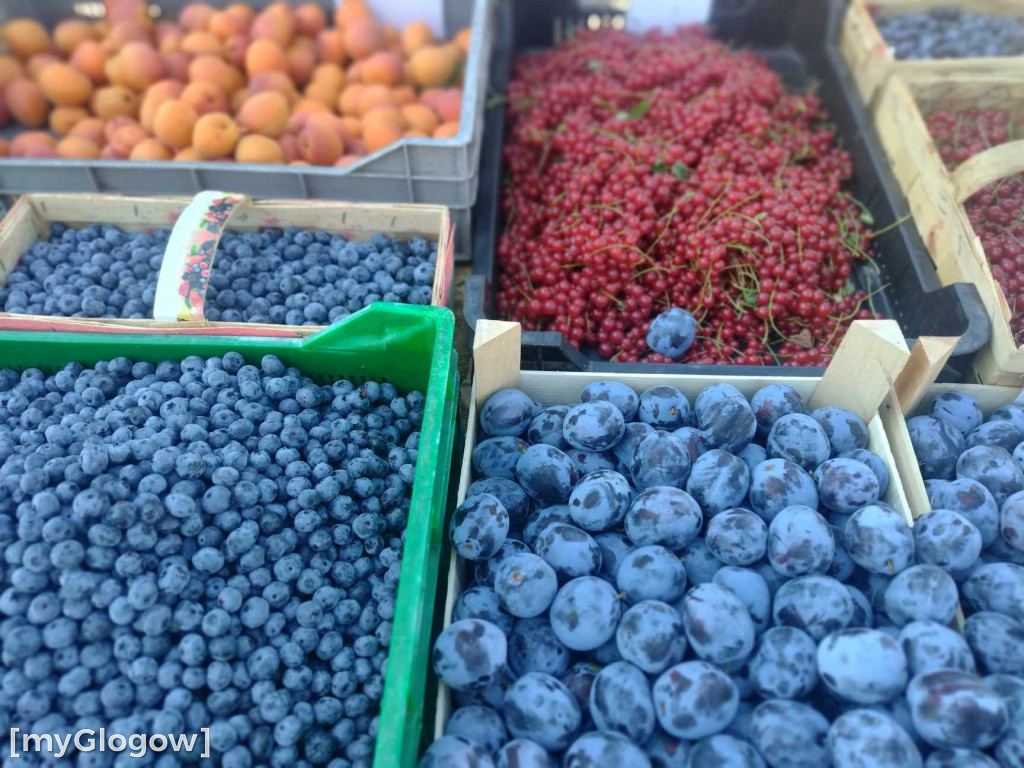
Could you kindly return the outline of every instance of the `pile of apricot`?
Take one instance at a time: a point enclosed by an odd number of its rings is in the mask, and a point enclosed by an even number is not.
[[[281,1],[258,11],[241,2],[219,9],[200,2],[186,5],[175,22],[62,20],[51,32],[31,18],[7,21],[0,30],[7,52],[0,55],[0,126],[11,120],[26,128],[9,142],[0,140],[0,156],[51,158],[205,161],[344,166],[406,137],[447,138],[457,134],[462,98],[462,74],[469,44],[469,29],[463,29],[449,42],[437,41],[426,23],[413,21],[400,29],[378,22],[365,0],[344,0],[330,19],[319,4],[290,5]]]

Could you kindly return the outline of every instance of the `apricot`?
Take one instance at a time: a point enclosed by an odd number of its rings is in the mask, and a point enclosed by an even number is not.
[[[253,39],[270,39],[277,43],[283,49],[289,46],[295,34],[295,20],[287,6],[283,9],[279,6],[270,6],[255,17],[250,30]]]
[[[345,73],[348,81],[353,82],[362,82],[362,71],[363,61],[355,61],[348,65]]]
[[[245,86],[245,78],[241,71],[214,55],[204,54],[193,59],[189,66],[189,82],[201,81],[208,82],[216,86],[227,95],[232,94]]]
[[[347,144],[350,140],[360,139],[362,135],[362,123],[359,119],[354,117],[343,116],[338,118],[339,125],[346,139]]]
[[[56,139],[48,133],[44,131],[25,131],[16,135],[11,142],[10,147],[10,155],[16,157],[24,157],[31,146],[39,146],[55,148],[57,143]]]
[[[308,122],[298,137],[298,143],[302,158],[314,165],[332,165],[341,154],[343,149],[341,140],[335,131],[325,125]]]
[[[441,121],[435,111],[430,107],[424,104],[408,104],[401,107],[401,113],[411,128],[415,130],[422,131],[429,135],[439,126]]]
[[[181,52],[185,37],[185,33],[179,30],[174,30],[166,33],[162,36],[158,37],[156,41],[158,52],[165,56],[174,53]]]
[[[100,159],[119,160],[126,160],[128,156],[111,144],[107,144],[102,148],[100,155]]]
[[[379,84],[389,86],[396,86],[404,79],[405,73],[404,63],[400,57],[393,53],[380,51],[369,56],[363,63],[361,73],[363,82],[369,84]]]
[[[471,39],[471,30],[468,26],[459,30],[452,41],[461,48],[463,52],[463,58],[468,55]]]
[[[58,106],[50,114],[48,123],[51,130],[56,134],[60,136],[67,136],[75,126],[84,119],[88,118],[89,114],[87,110],[79,106]]]
[[[150,38],[149,30],[139,22],[131,21],[124,21],[113,25],[110,31],[103,40],[104,47],[110,53],[115,53],[131,42],[149,42]]]
[[[304,91],[304,98],[319,101],[332,110],[338,102],[339,91],[333,87],[330,83],[315,81],[308,85]]]
[[[120,152],[127,156],[130,155],[135,146],[141,142],[149,138],[145,130],[137,123],[131,123],[122,126],[113,131],[110,137],[110,143]]]
[[[59,158],[55,147],[39,145],[34,145],[27,148],[24,154],[25,157],[30,158]]]
[[[297,86],[305,85],[310,79],[316,64],[315,46],[311,43],[306,44],[296,41],[289,49],[287,53],[287,71]]]
[[[0,89],[3,89],[13,78],[24,76],[25,70],[21,63],[14,57],[7,55],[0,55]]]
[[[181,94],[180,99],[188,104],[199,115],[227,111],[229,103],[227,97],[222,90],[212,83],[203,81],[197,81],[187,85]]]
[[[48,53],[41,53],[30,57],[26,64],[26,70],[28,75],[34,79],[38,79],[44,69],[52,64],[60,63],[60,59],[55,55]]]
[[[246,34],[239,34],[230,38],[225,42],[224,51],[224,56],[229,63],[238,68],[244,68],[246,54],[251,43],[251,38]]]
[[[87,76],[73,66],[62,63],[55,63],[46,67],[41,73],[38,79],[38,83],[45,96],[52,102],[59,106],[79,106],[88,102],[92,94],[93,84]]]
[[[0,139],[0,157],[6,157],[10,156],[10,146],[8,141],[4,139]]]
[[[458,61],[449,49],[439,46],[426,46],[413,53],[408,62],[410,76],[418,84],[425,87],[442,85],[451,81],[455,74]]]
[[[104,121],[98,118],[86,117],[75,124],[70,130],[67,135],[69,136],[83,138],[92,141],[98,146],[102,146],[106,141],[104,130]]]
[[[364,115],[376,106],[385,105],[395,106],[392,90],[386,86],[380,85],[366,85],[359,96],[357,112],[360,116]]]
[[[188,69],[190,62],[190,57],[183,52],[179,51],[167,55],[163,57],[167,77],[182,82],[186,81],[188,77]]]
[[[83,20],[71,19],[59,22],[54,29],[53,40],[57,48],[66,55],[71,53],[81,42],[94,39],[94,33],[91,24]]]
[[[392,123],[402,130],[409,128],[409,124],[397,107],[390,105],[378,105],[367,112],[362,118],[363,127],[365,132],[368,126],[386,122]]]
[[[165,21],[157,23],[154,27],[152,36],[157,48],[163,53],[162,49],[166,41],[177,41],[179,45],[185,33],[182,27],[178,24],[171,22]]]
[[[6,103],[1,95],[0,98],[0,127],[6,126],[9,122],[10,116]]]
[[[71,159],[97,159],[100,155],[100,146],[94,141],[88,138],[77,136],[67,136],[60,141],[55,148],[60,157]]]
[[[336,8],[335,15],[335,23],[338,28],[344,28],[359,20],[372,19],[373,13],[362,0],[346,0]]]
[[[316,43],[317,49],[317,56],[321,62],[336,64],[340,66],[344,63],[346,55],[342,31],[335,29],[324,29],[317,37]]]
[[[288,65],[287,57],[283,49],[275,41],[268,39],[257,39],[250,44],[245,57],[245,68],[247,73],[251,77],[262,72],[271,71],[287,71]]]
[[[358,161],[360,157],[356,155],[348,154],[339,158],[335,163],[335,167],[346,167]]]
[[[401,43],[400,45],[401,36],[399,30],[393,24],[385,24],[382,28],[388,50],[391,50],[397,54],[401,52]]]
[[[149,87],[141,100],[139,116],[139,121],[147,131],[152,131],[154,118],[157,111],[164,102],[170,99],[177,99],[185,88],[180,82],[173,80],[163,80]]]
[[[77,45],[69,60],[70,64],[88,76],[94,84],[102,84],[107,81],[105,70],[107,55],[102,45],[98,42],[90,40],[86,40]]]
[[[415,129],[407,129],[403,134],[404,137],[409,138],[429,138],[430,134],[421,130]]]
[[[180,151],[174,156],[174,161],[181,162],[199,162],[200,159],[194,148],[190,146]]]
[[[434,98],[430,104],[435,110],[443,122],[457,122],[460,116],[463,97],[462,90],[455,88],[451,88],[443,91]]]
[[[275,91],[285,96],[290,106],[299,100],[299,96],[291,80],[284,72],[276,71],[268,71],[257,74],[249,80],[248,89],[249,95],[266,91]]]
[[[208,27],[209,32],[221,39],[225,41],[233,36],[245,33],[249,26],[247,22],[238,15],[226,10],[216,12],[211,16]]]
[[[465,62],[466,58],[466,51],[459,45],[453,42],[450,42],[441,47],[449,53],[456,62],[457,65]]]
[[[198,115],[191,105],[183,100],[171,98],[162,102],[154,115],[152,126],[152,132],[161,142],[175,149],[182,149],[190,145],[192,139],[193,131]]]
[[[407,85],[400,85],[392,90],[392,98],[394,103],[398,106],[402,106],[414,103],[417,101],[415,89],[411,86]]]
[[[214,33],[207,31],[198,31],[190,33],[183,38],[181,42],[181,50],[189,55],[194,56],[205,54],[223,55],[224,47],[222,39]]]
[[[290,134],[285,134],[278,142],[282,150],[286,162],[292,162],[298,159],[301,155],[297,136]]]
[[[422,21],[412,21],[405,26],[401,32],[400,37],[400,43],[402,50],[406,56],[410,56],[421,48],[434,44],[434,37],[429,25]]]
[[[318,35],[326,26],[326,18],[323,10],[317,3],[306,3],[296,8],[295,13],[296,28],[299,34],[311,37]]]
[[[339,97],[338,108],[342,115],[359,115],[359,103],[367,86],[357,83],[353,83],[344,87]]]
[[[36,21],[28,18],[16,18],[5,23],[0,30],[0,36],[10,51],[20,58],[24,59],[36,54],[49,50],[51,42],[46,28]]]
[[[118,116],[133,116],[137,114],[140,106],[138,96],[131,90],[122,86],[112,85],[95,90],[91,103],[92,112],[105,120]]]
[[[252,6],[246,3],[232,3],[225,8],[225,12],[230,14],[240,19],[245,25],[247,29],[250,26],[255,16],[255,11]]]
[[[386,46],[386,39],[380,26],[370,17],[356,20],[345,26],[343,36],[346,52],[353,58],[359,59],[364,58]]]
[[[293,114],[303,112],[329,112],[330,108],[321,102],[312,99],[302,98],[295,103],[292,108]]]
[[[124,84],[137,91],[142,91],[165,76],[165,69],[163,60],[154,48],[147,43],[134,41],[128,43],[123,47],[118,55],[122,68],[121,77],[125,80]]]
[[[273,139],[262,135],[254,134],[243,137],[239,142],[235,150],[235,161],[243,163],[270,164],[282,164],[286,161],[284,153],[278,142]]]
[[[311,79],[312,82],[323,82],[333,86],[336,91],[340,93],[341,88],[344,87],[346,81],[344,73],[340,66],[329,63],[324,63],[317,66],[314,70]]]
[[[395,123],[385,120],[380,120],[367,125],[364,120],[364,129],[362,137],[368,152],[375,152],[403,138],[403,130]]]
[[[213,7],[204,3],[189,3],[182,8],[178,18],[179,23],[186,29],[190,31],[195,31],[208,29],[211,21],[216,12]]]
[[[50,106],[41,88],[33,81],[23,77],[16,77],[7,84],[4,95],[9,112],[16,122],[31,128],[39,128],[46,124],[50,109]]]
[[[199,158],[203,160],[212,160],[224,158],[233,154],[240,137],[239,127],[230,116],[224,113],[212,113],[201,116],[196,122],[193,131],[192,144]]]
[[[174,153],[165,145],[157,139],[153,138],[147,138],[136,144],[129,155],[129,159],[133,160],[154,161],[168,161],[173,159]]]
[[[442,139],[451,138],[457,135],[459,131],[459,126],[458,122],[447,122],[440,125],[432,134],[433,138]]]
[[[117,131],[125,126],[134,125],[138,125],[138,122],[133,117],[122,115],[118,115],[106,122],[104,128],[104,133],[105,143],[110,143],[113,136]]]
[[[238,123],[249,132],[276,138],[283,134],[287,128],[290,115],[288,100],[280,93],[272,90],[259,93],[248,97],[237,114]]]
[[[323,112],[308,113],[304,126],[312,124],[322,125],[328,128],[337,134],[342,143],[342,152],[347,143],[353,140],[357,137],[351,133],[347,120],[331,113]]]

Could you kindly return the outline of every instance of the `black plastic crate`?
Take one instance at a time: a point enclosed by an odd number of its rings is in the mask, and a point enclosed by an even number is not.
[[[902,218],[907,220],[872,240],[878,268],[859,264],[853,278],[868,293],[884,286],[873,298],[874,307],[885,316],[897,320],[908,341],[924,335],[961,337],[939,380],[961,381],[969,374],[975,354],[989,341],[990,323],[975,286],[965,283],[942,286],[926,249],[909,215],[909,207],[886,161],[873,126],[835,47],[845,3],[841,0],[715,0],[709,25],[717,38],[757,52],[779,73],[789,90],[802,90],[814,83],[843,148],[851,155],[855,173],[848,190],[870,210],[876,230],[883,230]],[[485,113],[485,129],[480,168],[481,185],[474,210],[473,273],[465,285],[463,312],[471,333],[478,319],[499,319],[492,284],[496,277],[495,248],[503,226],[500,203],[503,181],[504,105],[492,104]],[[606,27],[622,16],[609,5],[586,0],[514,0],[513,46],[497,45],[492,58],[491,92],[504,93],[514,57],[518,52],[549,47],[577,28],[600,23]],[[807,367],[613,363],[600,358],[594,350],[577,350],[558,332],[523,331],[522,338],[522,366],[545,370],[601,371],[786,376],[819,375],[824,369]]]

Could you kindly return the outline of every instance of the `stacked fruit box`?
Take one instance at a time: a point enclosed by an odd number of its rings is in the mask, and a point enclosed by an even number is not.
[[[963,0],[953,3],[942,0],[849,0],[838,39],[839,52],[855,79],[858,91],[866,104],[874,105],[883,86],[891,77],[989,75],[997,73],[1021,73],[1024,50],[1024,8],[1012,0]]]

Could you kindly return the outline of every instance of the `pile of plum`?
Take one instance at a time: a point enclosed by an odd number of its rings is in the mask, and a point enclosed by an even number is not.
[[[810,411],[794,388],[771,383],[747,399],[728,383],[709,386],[692,403],[673,386],[655,386],[640,394],[617,382],[596,382],[583,389],[579,404],[544,407],[517,389],[492,394],[480,411],[481,438],[471,454],[476,479],[449,524],[452,545],[474,573],[433,649],[433,669],[457,702],[442,736],[425,751],[420,766],[568,766],[815,768],[822,766],[908,768],[1019,767],[1024,757],[1024,599],[1023,515],[998,519],[991,465],[966,456],[956,465],[960,480],[933,488],[936,509],[915,524],[883,501],[891,480],[885,461],[868,449],[868,427],[855,413],[831,406]],[[998,420],[975,435],[993,440],[1002,429]],[[963,633],[956,629],[960,602],[970,611]],[[1024,476],[1007,452],[1008,473]]]

